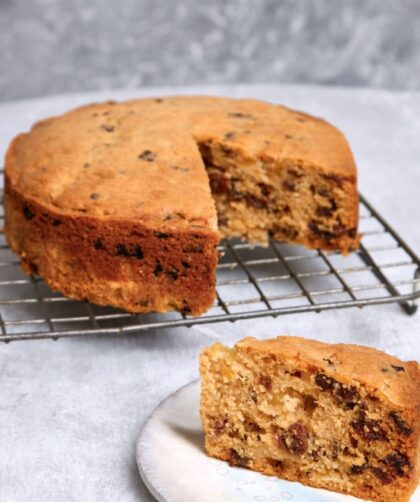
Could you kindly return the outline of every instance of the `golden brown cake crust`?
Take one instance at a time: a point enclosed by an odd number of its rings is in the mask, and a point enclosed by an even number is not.
[[[118,103],[111,102],[84,106],[57,117],[38,122],[28,134],[20,134],[10,146],[6,158],[6,174],[15,188],[40,201],[76,214],[82,209],[96,216],[141,217],[159,220],[165,215],[162,203],[170,204],[171,211],[183,210],[192,217],[214,222],[214,213],[205,175],[195,142],[205,138],[221,139],[232,129],[242,129],[245,124],[251,132],[235,138],[235,146],[247,156],[256,155],[262,159],[296,159],[315,166],[327,174],[356,179],[356,170],[351,151],[345,138],[335,127],[320,119],[282,107],[254,100],[237,100],[208,97],[174,97],[162,99],[149,99]],[[97,199],[89,199],[89,194],[96,193],[102,188],[104,193]],[[162,185],[162,178],[174,180]],[[195,203],[198,197],[203,199],[200,205]],[[187,181],[189,190],[182,188]],[[139,158],[145,151],[144,158]]]
[[[198,314],[208,309],[213,301],[219,235],[215,207],[199,146],[204,144],[220,145],[228,158],[232,153],[251,165],[257,162],[260,166],[296,163],[303,169],[307,166],[345,195],[346,205],[334,210],[340,216],[325,227],[318,221],[310,221],[310,236],[294,240],[309,246],[346,251],[357,244],[357,210],[356,171],[352,155],[344,136],[327,122],[286,108],[254,100],[237,100],[207,97],[184,97],[180,96],[88,105],[36,124],[29,133],[19,135],[12,143],[6,155],[5,178],[6,236],[13,250],[20,254],[27,270],[37,270],[51,287],[73,297],[116,306],[135,312],[160,311],[175,309]],[[261,232],[243,230],[240,234],[260,241]],[[337,205],[331,196],[324,196],[324,204]],[[273,231],[274,237],[287,238],[288,233]],[[332,210],[321,206],[322,214]],[[244,197],[255,204],[249,194]]]
[[[274,339],[260,340],[250,337],[244,339],[237,345],[246,351],[269,352],[273,355],[294,360],[309,367],[314,366],[323,370],[327,376],[336,378],[338,373],[342,383],[349,383],[355,380],[364,383],[371,391],[385,399],[395,406],[409,407],[420,411],[420,370],[417,362],[402,362],[398,359],[383,352],[370,347],[347,344],[329,344],[300,337],[280,336]]]

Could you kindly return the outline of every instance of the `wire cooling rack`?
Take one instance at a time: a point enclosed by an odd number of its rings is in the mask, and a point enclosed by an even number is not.
[[[67,337],[94,334],[114,334],[135,333],[150,329],[185,326],[289,314],[398,302],[406,313],[412,315],[417,311],[416,301],[420,296],[420,260],[400,237],[362,196],[360,206],[360,228],[363,238],[359,249],[346,257],[334,252],[315,251],[271,241],[268,247],[254,247],[238,240],[230,240],[222,243],[220,250],[223,254],[218,267],[217,300],[211,310],[197,318],[183,316],[178,313],[133,315],[120,310],[68,299],[50,290],[39,277],[28,277],[21,271],[18,258],[7,246],[4,235],[0,233],[0,341]],[[3,210],[1,206],[0,218],[3,219]]]

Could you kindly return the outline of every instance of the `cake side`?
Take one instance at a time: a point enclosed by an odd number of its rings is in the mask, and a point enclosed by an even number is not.
[[[387,371],[372,369],[375,378],[365,379],[362,373],[353,378],[352,367],[339,359],[346,356],[347,346],[331,346],[303,339],[299,348],[298,339],[280,337],[272,342],[247,339],[230,350],[218,343],[203,351],[199,362],[202,380],[201,413],[205,434],[205,444],[208,454],[237,465],[305,484],[351,494],[358,497],[382,502],[407,501],[419,479],[419,391],[417,387],[420,374],[417,363],[405,363],[374,350],[367,357]],[[394,388],[388,393],[386,384],[382,390],[379,385],[381,376],[389,372],[396,373],[397,383],[389,385]],[[355,361],[356,346],[348,346],[348,359]],[[366,349],[360,347],[361,365],[366,361]],[[414,392],[409,400],[409,391],[399,390],[406,386]],[[279,348],[283,341],[286,349]]]
[[[6,237],[10,247],[21,257],[23,270],[30,274],[39,274],[51,289],[60,291],[70,298],[88,301],[101,305],[118,307],[134,313],[176,310],[186,314],[199,315],[211,307],[215,297],[218,233],[210,229],[167,224],[154,227],[134,220],[114,219],[102,219],[84,215],[76,216],[45,206],[23,196],[6,183],[4,198],[6,221]]]

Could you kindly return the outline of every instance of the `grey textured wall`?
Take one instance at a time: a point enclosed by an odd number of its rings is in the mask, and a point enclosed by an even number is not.
[[[420,89],[420,0],[0,0],[0,99],[4,100],[87,89],[221,82],[313,82],[327,84],[371,86],[404,89]]]

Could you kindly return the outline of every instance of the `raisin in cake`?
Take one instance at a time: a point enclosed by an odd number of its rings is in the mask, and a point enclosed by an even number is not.
[[[283,107],[257,101],[202,97],[175,97],[89,105],[38,123],[30,131],[15,138],[6,155],[5,182],[6,235],[11,248],[21,256],[23,265],[28,272],[38,272],[50,287],[72,297],[138,312],[177,310],[198,315],[211,307],[215,294],[215,271],[218,257],[216,249],[220,236],[239,236],[254,242],[266,242],[269,235],[277,239],[325,249],[337,249],[344,253],[358,244],[356,170],[351,152],[345,139],[339,131],[324,121]]]
[[[376,501],[389,502],[405,502],[418,483],[420,455],[419,433],[420,405],[420,371],[417,362],[404,362],[374,349],[352,345],[333,345],[292,337],[280,337],[270,340],[260,341],[248,337],[231,349],[218,343],[204,350],[200,361],[202,382],[201,415],[205,433],[205,446],[209,455],[228,461],[232,465],[246,467],[263,473]]]

